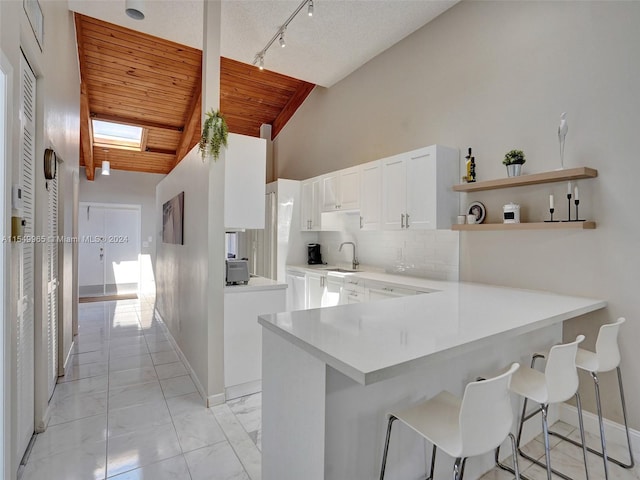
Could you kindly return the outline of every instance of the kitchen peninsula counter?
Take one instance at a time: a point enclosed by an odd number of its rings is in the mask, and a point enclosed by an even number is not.
[[[446,282],[417,279],[421,287],[433,292],[382,301],[259,316],[263,330],[263,479],[337,479],[363,480],[376,477],[384,437],[385,415],[391,408],[402,408],[445,389],[461,396],[465,384],[479,375],[491,374],[515,361],[527,362],[532,352],[562,340],[562,322],[606,307],[606,301],[479,284]],[[409,432],[398,429],[390,455],[387,479],[415,478],[424,473],[426,459],[422,442]],[[491,467],[491,455],[467,467],[469,479]],[[446,455],[438,467],[447,469]]]

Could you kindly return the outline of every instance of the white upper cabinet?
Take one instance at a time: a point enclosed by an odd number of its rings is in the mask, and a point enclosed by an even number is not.
[[[324,175],[321,182],[322,188],[322,212],[328,212],[342,210],[357,210],[360,206],[360,172],[359,167],[353,167]]]
[[[321,216],[320,217],[321,201],[321,181],[322,177],[316,177],[306,180],[301,183],[301,231],[316,231],[320,230]]]
[[[228,134],[228,146],[225,153],[225,228],[230,229],[263,229],[265,225],[265,190],[266,168],[266,140],[237,134]]]
[[[382,186],[381,163],[378,159],[377,161],[369,162],[360,166],[360,228],[364,230],[376,230],[380,229],[382,205],[381,201],[382,197]]]
[[[391,230],[402,229],[449,229],[458,211],[458,200],[450,186],[457,181],[459,169],[459,154],[457,149],[434,145],[391,157],[382,160],[382,228]]]
[[[397,155],[381,160],[382,180],[382,225],[383,229],[392,230],[405,228],[406,202],[406,169],[404,155]]]

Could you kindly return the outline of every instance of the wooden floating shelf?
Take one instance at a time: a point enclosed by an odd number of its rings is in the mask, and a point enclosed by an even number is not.
[[[479,182],[461,184],[453,186],[453,190],[457,192],[472,192],[497,189],[538,184],[593,178],[597,177],[598,171],[595,169],[586,167],[573,168],[512,177]]]
[[[452,225],[452,230],[457,231],[483,231],[506,230],[550,230],[573,229],[596,229],[596,222],[592,221],[584,221],[582,222],[534,222],[509,224],[499,223],[473,224]]]

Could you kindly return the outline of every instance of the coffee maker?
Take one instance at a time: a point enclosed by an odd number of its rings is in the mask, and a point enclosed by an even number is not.
[[[320,244],[315,243],[307,244],[308,254],[308,265],[316,265],[323,264],[320,249]]]

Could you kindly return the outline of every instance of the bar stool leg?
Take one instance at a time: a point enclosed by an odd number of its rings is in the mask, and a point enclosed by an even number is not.
[[[630,462],[626,464],[619,460],[608,456],[599,451],[587,446],[587,451],[604,458],[605,455],[608,461],[616,464],[621,467],[629,469],[635,467],[635,461],[633,455],[627,418],[626,404],[625,400],[620,367],[617,367],[618,380],[623,416],[628,447],[629,456]],[[596,391],[596,397],[598,413],[598,418],[600,426],[601,443],[603,451],[605,451],[606,440],[604,434],[603,420],[601,412],[601,408],[599,386],[599,382],[595,373],[591,372]],[[578,447],[583,447],[580,443],[566,436],[556,432],[550,431],[550,435],[556,436]],[[605,469],[605,479],[608,472],[608,465]]]
[[[589,476],[587,458],[587,451],[583,421],[583,414],[581,406],[581,400],[578,392],[576,392],[575,397],[577,406],[581,438],[585,468],[586,480],[589,480]],[[605,456],[606,459],[606,453]]]
[[[394,416],[390,414],[388,425],[386,437],[384,450],[382,463],[380,475],[380,480],[383,480],[384,478],[385,471],[389,445],[392,426],[393,422],[398,419]]]
[[[591,375],[594,382],[595,387],[596,401],[597,411],[599,426],[602,451],[602,455],[604,467],[605,479],[608,480],[609,478],[608,466],[605,435],[601,405],[599,382],[597,374],[595,372],[591,372]]]
[[[462,470],[463,460],[461,457],[457,457],[455,461],[453,469],[453,480],[461,480],[462,478]]]
[[[550,460],[550,450],[548,428],[548,422],[547,417],[548,409],[548,405],[543,404],[541,407],[542,425],[544,437],[545,454],[547,475],[548,480],[552,480],[552,472]]]
[[[433,480],[434,478],[435,462],[437,449],[436,445],[433,445],[432,452],[431,463],[430,470],[430,474],[427,480]]]
[[[621,370],[619,366],[617,368],[617,373],[622,407],[623,417],[625,425],[626,435],[628,444],[629,456],[630,460],[629,464],[625,464],[621,462],[610,459],[609,460],[625,468],[633,468],[635,464],[632,449],[629,430],[627,416],[626,404],[625,399],[622,380]]]
[[[518,453],[517,443],[516,439],[514,435],[510,433],[509,436],[511,443],[514,466],[513,468],[506,464],[500,463],[499,458],[500,446],[497,447],[495,451],[495,460],[496,466],[503,470],[507,471],[515,475],[516,480],[524,479],[525,480],[529,480],[528,478],[520,474],[519,470]]]

